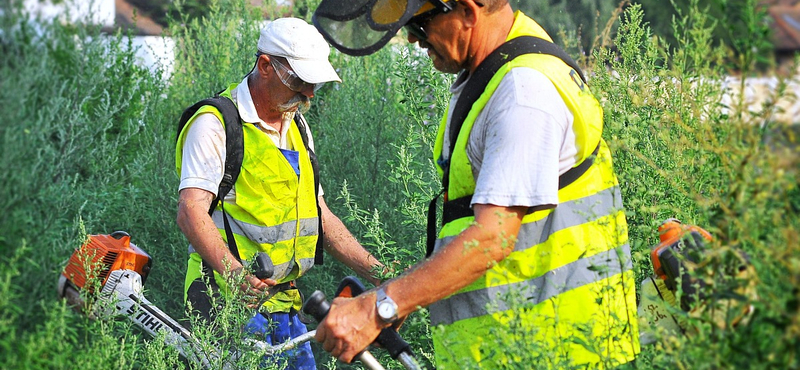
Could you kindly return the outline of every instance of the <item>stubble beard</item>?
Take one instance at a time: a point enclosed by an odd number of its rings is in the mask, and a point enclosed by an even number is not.
[[[432,62],[434,68],[444,73],[448,73],[455,74],[461,71],[462,67],[458,65],[455,61],[449,61],[443,58],[432,45],[426,42],[420,42],[420,46],[426,48],[427,53]]]

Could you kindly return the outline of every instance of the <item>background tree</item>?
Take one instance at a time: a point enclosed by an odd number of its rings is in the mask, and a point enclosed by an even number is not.
[[[674,19],[686,18],[693,4],[709,18],[715,20],[711,26],[713,43],[726,45],[736,55],[740,58],[744,58],[747,64],[754,64],[761,68],[774,64],[773,57],[773,47],[769,40],[770,32],[769,18],[766,13],[766,8],[770,1],[760,0],[706,0],[701,3],[696,0],[634,0],[639,3],[644,13],[644,22],[649,25],[654,35],[660,36],[673,49],[682,42],[676,38],[678,33],[674,28]]]
[[[535,19],[554,39],[559,45],[574,45],[579,50],[570,50],[574,54],[579,51],[581,55],[586,55],[591,48],[595,38],[604,28],[619,4],[618,0],[509,0],[514,10],[520,10]]]

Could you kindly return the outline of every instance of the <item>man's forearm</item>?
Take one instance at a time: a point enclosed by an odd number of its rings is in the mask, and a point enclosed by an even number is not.
[[[475,205],[475,223],[457,236],[429,259],[417,265],[413,269],[382,285],[383,290],[398,304],[398,317],[404,317],[419,308],[427,306],[451,294],[473,282],[513,251],[515,241],[525,209],[521,207],[503,207],[484,205]],[[317,328],[316,339],[323,343],[323,348],[347,363],[360,351],[374,341],[381,329],[388,325],[377,316],[376,308],[377,295],[374,289],[355,298],[337,298],[332,301],[329,313]]]
[[[425,307],[444,298],[477,280],[498,262],[504,259],[513,251],[524,210],[512,211],[508,208],[476,205],[476,222],[457,236],[447,245],[427,260],[416,265],[409,271],[396,279],[383,285],[388,296],[392,297],[398,304],[398,313],[402,318],[421,307]]]
[[[329,232],[326,227],[325,236],[325,250],[335,258],[340,261],[353,270],[360,276],[368,280],[375,285],[379,284],[380,280],[379,276],[384,267],[376,258],[362,247],[349,232],[345,235]]]
[[[232,272],[241,270],[242,266],[230,252],[207,211],[213,198],[213,194],[197,189],[184,189],[180,196],[177,221],[180,228],[197,253],[216,271],[229,278]]]
[[[349,231],[339,218],[330,211],[322,199],[320,199],[320,204],[322,211],[321,216],[323,220],[324,238],[324,245],[327,252],[353,270],[360,276],[370,281],[371,283],[376,285],[380,283],[379,274],[375,271],[383,271],[384,265],[362,246]]]

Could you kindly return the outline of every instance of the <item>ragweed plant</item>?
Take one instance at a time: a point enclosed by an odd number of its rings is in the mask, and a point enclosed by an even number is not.
[[[598,62],[610,68],[595,70],[593,89],[603,103],[606,115],[606,134],[612,148],[631,227],[631,237],[638,280],[652,273],[648,259],[649,247],[656,244],[656,228],[665,218],[674,217],[709,230],[714,237],[691,276],[703,282],[711,309],[699,312],[699,304],[688,308],[692,313],[684,314],[692,335],[666,336],[654,346],[645,348],[639,363],[656,368],[746,368],[797,367],[797,357],[781,353],[795,353],[798,338],[790,333],[793,320],[785,320],[796,308],[797,291],[792,286],[796,270],[788,267],[784,261],[797,259],[797,226],[796,187],[798,163],[796,142],[779,153],[764,143],[768,135],[783,135],[774,131],[775,103],[750,108],[743,103],[744,85],[729,87],[725,60],[729,54],[723,47],[712,45],[710,35],[715,22],[700,11],[688,12],[674,21],[677,44],[672,50],[651,34],[642,20],[641,10],[635,5],[624,14],[616,44],[619,56],[604,50],[597,51]],[[730,254],[734,249],[747,252],[756,273],[745,279],[737,277],[736,272],[743,263],[739,254]],[[756,312],[748,324],[732,325],[740,317],[742,307],[753,304]],[[753,58],[744,58],[741,70],[752,70]],[[784,99],[779,90],[769,101]],[[781,257],[776,258],[775,250],[780,250]]]

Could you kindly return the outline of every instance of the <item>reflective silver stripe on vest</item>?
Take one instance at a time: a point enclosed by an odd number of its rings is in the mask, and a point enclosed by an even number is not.
[[[632,269],[632,261],[630,255],[630,245],[625,245],[584,258],[548,272],[542,276],[525,281],[456,294],[444,300],[432,304],[429,308],[432,325],[448,325],[457,321],[508,310],[512,308],[503,298],[511,291],[519,291],[524,298],[524,302],[510,302],[514,308],[519,308],[519,304],[528,304],[535,305],[568,291],[588,284],[593,283]]]
[[[553,233],[586,223],[605,217],[621,210],[622,204],[620,189],[615,186],[586,197],[562,203],[557,206],[550,215],[541,220],[522,224],[517,236],[517,242],[515,246],[515,251],[524,250],[544,242]],[[456,236],[449,236],[436,240],[434,251],[451,242]]]
[[[274,272],[272,278],[276,280],[280,280],[289,275],[294,267],[293,261],[288,261],[288,262],[280,264],[274,266]]]
[[[250,240],[262,244],[274,244],[281,241],[290,240],[295,237],[295,229],[296,221],[291,221],[271,227],[267,226],[260,226],[240,221],[229,216],[229,224],[233,233],[244,236]],[[317,236],[319,223],[318,218],[309,218],[300,220],[300,225],[299,236]],[[294,267],[294,261],[285,262],[274,266],[274,271],[273,278],[278,280],[289,275]],[[224,224],[222,212],[217,210],[212,215],[212,219],[218,229],[224,229]],[[299,259],[300,271],[304,272],[314,266],[314,258]],[[190,243],[188,250],[189,254],[197,252]]]
[[[303,272],[307,271],[314,266],[314,258],[303,258],[305,259],[300,259],[299,261],[301,272]]]
[[[272,226],[260,226],[237,220],[229,216],[229,223],[233,233],[244,236],[248,239],[259,244],[274,244],[281,241],[292,240],[295,236],[295,232],[297,225],[296,221],[288,221],[278,225]],[[318,218],[300,219],[300,237],[318,235]],[[224,229],[224,225],[223,216],[221,211],[215,211],[212,216],[214,222],[218,229]]]
[[[277,265],[274,265],[274,270],[272,278],[276,280],[279,280],[289,275],[294,267],[293,260],[288,262]],[[195,253],[196,251],[192,245],[190,244],[188,248],[188,254]],[[311,265],[313,265],[313,259],[311,259]]]

